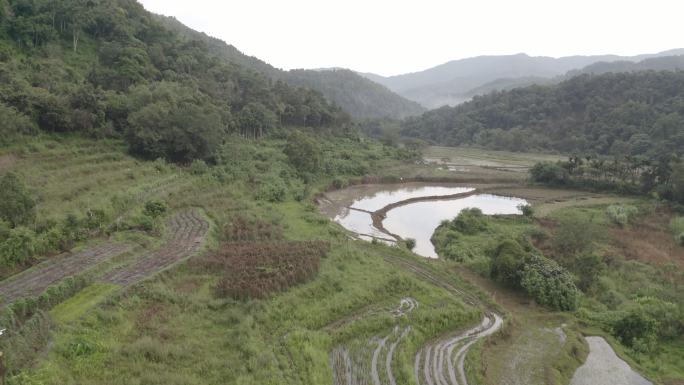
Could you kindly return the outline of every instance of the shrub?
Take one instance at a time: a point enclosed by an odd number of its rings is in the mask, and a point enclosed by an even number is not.
[[[165,202],[156,200],[150,200],[145,203],[144,208],[144,214],[152,218],[156,218],[161,216],[166,213],[168,207]]]
[[[650,352],[655,346],[658,327],[658,322],[640,308],[632,309],[622,317],[616,321],[613,327],[614,334],[619,338],[622,343],[640,352]]]
[[[34,255],[36,244],[35,233],[29,229],[24,227],[16,227],[18,228],[11,229],[6,240],[0,244],[0,257],[2,260],[2,264],[6,266],[12,266],[18,264],[23,264],[30,257]]]
[[[518,206],[518,208],[521,212],[523,216],[527,217],[531,217],[530,218],[534,216],[534,210],[532,206],[528,204],[522,204]]]
[[[530,170],[531,179],[536,182],[554,185],[560,185],[565,184],[568,180],[569,175],[567,170],[557,163],[545,162],[536,163]]]
[[[525,290],[529,294],[541,305],[549,307],[553,309],[567,311],[575,310],[579,304],[580,292],[574,284],[572,275],[566,270],[554,261],[545,258],[541,256],[531,255],[525,264],[522,274],[521,285]]]
[[[610,220],[614,223],[618,225],[623,227],[627,225],[633,216],[638,213],[638,209],[636,207],[629,205],[610,205],[607,209],[607,215]]]
[[[205,161],[200,159],[196,159],[194,160],[193,160],[189,168],[189,172],[194,175],[202,175],[208,172],[209,171],[209,167]]]
[[[494,254],[490,273],[492,278],[512,286],[519,286],[521,274],[525,261],[525,257],[526,253],[520,244],[514,240],[505,240],[498,245]]]
[[[479,208],[464,208],[459,214],[451,223],[452,228],[464,234],[473,235],[486,230],[488,228],[487,223],[487,219],[486,217]]]
[[[35,219],[35,202],[22,182],[16,174],[8,171],[0,180],[0,218],[8,222],[13,227],[30,223]]]
[[[293,131],[288,137],[284,152],[287,156],[290,162],[298,171],[308,173],[314,173],[318,171],[321,165],[322,152],[317,142],[311,137],[299,131]]]
[[[405,241],[406,246],[409,250],[413,250],[415,248],[416,244],[416,240],[412,238],[406,238]]]

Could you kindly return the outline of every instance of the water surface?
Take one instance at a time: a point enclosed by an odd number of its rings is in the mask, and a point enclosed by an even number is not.
[[[436,200],[413,203],[398,207],[389,211],[383,224],[388,231],[403,238],[412,238],[416,240],[416,245],[413,251],[422,256],[432,258],[438,258],[430,239],[435,230],[443,220],[451,220],[459,214],[464,208],[479,208],[486,215],[503,214],[522,214],[518,206],[527,204],[527,200],[486,194],[481,194],[459,199],[447,200]]]
[[[610,345],[602,337],[592,336],[586,338],[590,348],[590,352],[585,363],[577,369],[572,378],[570,385],[654,385],[637,373],[624,361],[617,356]]]

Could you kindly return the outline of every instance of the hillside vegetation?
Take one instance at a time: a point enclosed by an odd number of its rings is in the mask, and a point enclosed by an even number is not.
[[[97,1],[70,0],[61,2],[41,1],[13,1],[0,6],[0,120],[3,130],[10,133],[61,132],[77,132],[94,137],[124,136],[132,152],[151,159],[159,157],[181,162],[197,159],[211,160],[224,135],[231,133],[252,137],[259,137],[280,127],[295,126],[327,131],[343,129],[349,120],[349,116],[312,90],[290,86],[282,82],[274,82],[254,71],[216,58],[202,41],[184,39],[163,25],[133,0]]]
[[[684,131],[680,130],[684,122],[684,72],[671,72],[663,71],[579,76],[553,86],[533,86],[476,97],[472,101],[456,107],[444,107],[407,120],[403,123],[402,134],[448,145],[475,145],[488,148],[518,151],[537,150],[575,153],[655,156],[680,152],[684,147]]]
[[[310,88],[319,92],[328,100],[336,104],[355,118],[401,118],[419,114],[425,110],[417,103],[409,100],[391,91],[386,87],[365,78],[352,71],[343,69],[305,70],[300,69],[287,71],[278,69],[257,58],[245,55],[235,47],[203,33],[192,30],[172,17],[157,16],[164,25],[191,40],[198,40],[206,43],[209,50],[221,58],[254,70],[276,81],[280,80],[294,86],[300,86]]]
[[[422,71],[387,77],[371,74],[361,74],[364,76],[387,87],[395,92],[428,108],[436,108],[446,105],[456,105],[468,100],[473,96],[495,89],[501,90],[530,83],[530,79],[536,79],[533,84],[541,84],[561,80],[568,71],[576,71],[600,61],[610,66],[612,62],[637,62],[647,59],[667,56],[682,55],[684,51],[680,48],[653,54],[647,54],[628,57],[613,55],[573,56],[556,58],[539,56],[530,56],[526,54],[483,56],[454,60]]]

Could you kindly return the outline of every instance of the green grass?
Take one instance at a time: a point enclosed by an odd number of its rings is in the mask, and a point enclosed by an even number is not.
[[[454,163],[464,165],[498,167],[507,167],[511,166],[518,167],[532,167],[536,162],[547,161],[554,161],[566,158],[559,155],[534,153],[516,152],[489,150],[466,147],[452,147],[430,146],[425,151],[425,158],[448,159],[448,163]]]
[[[464,304],[460,299],[383,259],[388,255],[424,262],[404,250],[350,240],[343,230],[323,217],[308,199],[294,200],[302,185],[288,183],[284,202],[255,201],[255,191],[293,172],[279,151],[283,141],[244,142],[254,160],[220,165],[199,176],[173,166],[136,160],[124,154],[119,141],[92,142],[77,138],[46,138],[27,145],[18,145],[11,151],[21,155],[13,166],[40,195],[39,216],[57,218],[86,205],[114,210],[111,199],[124,193],[129,201],[125,212],[135,212],[149,198],[166,200],[173,210],[187,206],[201,207],[211,222],[209,250],[218,247],[222,226],[238,215],[247,215],[281,225],[286,240],[328,239],[333,245],[314,280],[264,300],[241,302],[217,298],[212,289],[220,273],[197,271],[192,259],[116,296],[117,286],[94,284],[53,309],[49,316],[58,324],[49,351],[36,365],[10,380],[16,384],[294,384],[329,383],[332,377],[328,356],[333,346],[365,347],[372,337],[390,334],[397,322],[415,329],[396,351],[397,378],[407,384],[413,383],[412,368],[415,351],[427,340],[477,321],[481,312]],[[309,186],[308,196],[329,186],[335,174],[349,179],[360,176],[343,172],[361,164],[368,172],[395,163],[380,145],[338,139],[339,146],[323,145],[333,158],[341,160],[327,166],[338,170],[322,176]],[[408,318],[397,321],[388,314],[405,295],[417,299],[421,305]],[[159,241],[130,231],[113,234],[116,239],[152,246]],[[250,182],[247,176],[261,172],[261,178]],[[457,276],[450,278],[454,285],[462,285]],[[335,324],[349,318],[356,322]]]
[[[85,314],[89,310],[101,302],[111,294],[122,288],[118,285],[102,283],[95,283],[80,291],[79,293],[66,301],[54,307],[50,312],[50,317],[59,324],[64,324],[75,321]]]

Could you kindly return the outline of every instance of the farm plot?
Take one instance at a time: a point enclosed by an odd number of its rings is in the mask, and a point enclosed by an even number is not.
[[[50,259],[26,271],[9,278],[0,284],[1,305],[6,305],[21,298],[35,296],[41,293],[49,286],[60,281],[65,278],[83,272],[108,259],[131,250],[131,246],[123,244],[103,243],[80,252],[62,255]]]
[[[203,244],[209,225],[207,221],[199,214],[198,210],[190,209],[178,213],[169,220],[167,226],[170,233],[170,237],[164,246],[152,252],[140,256],[131,263],[107,273],[101,278],[104,282],[127,286],[139,282],[152,275],[197,252]]]
[[[412,329],[411,325],[403,327],[396,325],[390,333],[382,338],[376,336],[367,341],[367,345],[357,346],[339,346],[333,349],[331,356],[331,364],[333,372],[333,385],[354,385],[367,384],[380,385],[385,384],[398,385],[393,373],[392,366],[395,351],[398,345],[405,339]],[[398,307],[389,311],[393,317],[404,317],[418,307],[418,303],[414,298],[407,297],[401,299]]]

